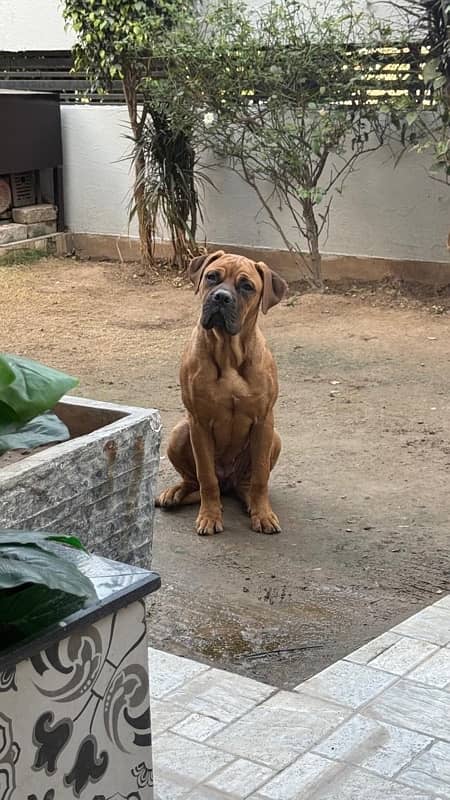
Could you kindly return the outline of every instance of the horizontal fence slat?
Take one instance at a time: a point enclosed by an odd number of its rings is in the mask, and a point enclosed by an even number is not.
[[[0,52],[0,88],[12,90],[52,91],[59,92],[61,102],[65,104],[97,103],[110,104],[125,103],[121,81],[117,80],[113,81],[109,93],[89,92],[90,84],[83,73],[73,70],[73,58],[70,51],[32,51],[18,53]],[[385,48],[368,52],[361,48],[361,77],[360,88],[379,92],[378,101],[382,102],[389,94],[401,92],[423,96],[430,95],[426,92],[421,76],[424,56],[418,44],[412,44],[408,47],[403,46]],[[155,61],[152,76],[156,79],[164,75],[164,63]]]

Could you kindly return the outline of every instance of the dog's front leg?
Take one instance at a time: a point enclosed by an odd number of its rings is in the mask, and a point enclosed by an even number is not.
[[[202,424],[191,416],[190,421],[190,430],[191,442],[195,460],[197,477],[200,489],[201,504],[196,523],[196,530],[199,535],[210,535],[223,531],[222,513],[219,484],[215,469],[215,446],[212,431],[209,425]]]
[[[254,531],[269,534],[277,533],[281,531],[279,520],[271,507],[268,492],[268,487],[272,457],[272,450],[274,439],[274,422],[273,415],[271,411],[266,418],[255,423],[252,428],[250,436],[251,464],[250,493],[250,506],[251,526]]]

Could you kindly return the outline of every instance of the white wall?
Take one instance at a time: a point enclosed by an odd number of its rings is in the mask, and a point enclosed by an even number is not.
[[[62,12],[62,0],[0,0],[0,51],[45,50],[62,50],[71,48],[75,40],[74,33],[65,30]],[[392,7],[387,3],[376,0],[358,0],[358,4],[362,10],[371,12],[383,18],[390,18],[394,20],[398,17]],[[247,0],[248,6],[256,9],[267,4],[267,0]],[[329,10],[333,7],[333,3],[341,0],[325,0]],[[323,6],[324,0],[312,0]]]
[[[131,198],[131,163],[127,157],[131,143],[124,137],[129,133],[127,111],[124,106],[70,106],[62,106],[62,120],[66,222],[73,232],[131,235],[138,235],[135,221],[129,231],[127,208]]]
[[[65,31],[60,0],[0,0],[0,51],[47,50],[59,50],[70,49],[74,42],[74,35],[69,31]]]
[[[323,252],[430,261],[448,261],[449,255],[446,245],[450,224],[450,191],[427,176],[425,161],[415,154],[405,155],[395,170],[390,152],[386,149],[364,158],[346,183],[343,194],[335,197],[328,240],[323,243]],[[127,212],[131,186],[130,161],[123,160],[131,145],[124,137],[128,130],[126,109],[122,107],[82,107],[68,106],[62,108],[65,169],[66,215],[67,223],[74,232],[82,232],[126,235],[128,231]],[[211,242],[281,248],[282,244],[277,234],[257,212],[259,208],[251,191],[239,177],[222,168],[211,175],[218,191],[207,187],[205,209],[205,237]],[[136,224],[129,233],[136,236]]]

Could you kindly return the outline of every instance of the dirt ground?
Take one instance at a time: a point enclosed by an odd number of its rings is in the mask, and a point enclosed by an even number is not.
[[[151,607],[151,636],[154,646],[208,661],[283,687],[293,686],[450,589],[448,549],[450,509],[450,405],[449,394],[450,360],[448,301],[434,296],[422,301],[387,287],[290,298],[264,318],[263,326],[278,362],[281,391],[276,414],[284,448],[272,480],[272,501],[284,527],[281,536],[253,534],[238,504],[231,500],[225,501],[225,533],[211,538],[198,538],[193,531],[195,508],[187,508],[175,514],[156,512],[153,567],[161,573],[163,584]],[[67,260],[46,260],[33,266],[0,268],[0,349],[28,355],[80,376],[79,395],[160,408],[166,435],[182,411],[178,382],[178,359],[197,313],[191,288],[166,281],[145,285],[132,268]],[[161,486],[173,479],[171,467],[164,456],[161,465]]]

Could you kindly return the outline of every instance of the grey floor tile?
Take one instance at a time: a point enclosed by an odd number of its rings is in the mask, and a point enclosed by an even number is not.
[[[268,800],[296,800],[296,798],[306,798],[319,790],[322,786],[334,781],[342,766],[311,753],[307,753],[298,759],[259,790],[259,795]]]
[[[367,666],[345,661],[339,661],[315,676],[296,687],[295,691],[313,694],[355,709],[366,703],[379,693],[396,679],[393,675]]]
[[[158,700],[153,698],[151,702],[151,713],[152,735],[157,736],[189,716],[189,710],[181,708],[167,702]]]
[[[195,784],[184,779],[178,779],[174,776],[164,775],[154,763],[154,800],[185,800],[189,792]]]
[[[168,699],[175,704],[189,709],[194,712],[203,714],[225,723],[232,721],[261,702],[274,692],[274,688],[242,676],[215,669],[211,670],[193,679],[179,689],[170,693]]]
[[[438,646],[425,641],[403,637],[369,663],[371,667],[383,670],[401,676],[408,672],[429,656],[439,650]]]
[[[428,792],[411,788],[352,767],[328,763],[323,759],[312,762],[311,754],[307,754],[278,776],[275,780],[258,791],[255,795],[251,795],[248,800],[433,800]],[[281,778],[293,781],[283,785]],[[295,767],[301,772],[296,778]]]
[[[450,609],[440,606],[435,605],[426,608],[403,622],[394,628],[393,632],[401,635],[410,636],[414,638],[424,640],[439,645],[447,645],[450,641]]]
[[[188,782],[199,783],[209,778],[212,774],[225,766],[234,759],[228,754],[220,752],[204,744],[186,739],[171,732],[166,732],[155,740],[153,749],[156,772],[165,775],[172,775],[181,785],[183,778]]]
[[[434,602],[434,607],[450,609],[450,594],[445,596],[435,603]]]
[[[273,770],[245,759],[239,758],[207,781],[207,785],[223,792],[227,793],[237,800],[243,800],[274,776]]]
[[[399,727],[403,727],[418,731],[430,736],[450,741],[450,693],[436,688],[421,686],[405,679],[401,679],[393,686],[387,689],[364,710],[364,716],[380,719]]]
[[[345,660],[361,664],[367,664],[394,644],[400,639],[400,636],[389,631],[363,645],[361,648],[346,656]]]
[[[450,744],[442,742],[438,742],[428,750],[413,761],[413,763],[400,774],[397,780],[413,787],[438,794],[443,798],[450,798]]]
[[[432,742],[431,738],[419,733],[392,726],[382,722],[357,715],[346,722],[334,733],[314,748],[315,752],[332,759],[341,760],[374,772],[383,777],[393,777],[400,769],[408,764]]]
[[[226,723],[221,722],[216,719],[200,714],[191,714],[178,724],[175,724],[171,730],[195,741],[203,742],[211,736],[224,728]]]
[[[232,795],[205,786],[198,786],[191,792],[187,795],[186,800],[236,800]]]
[[[442,648],[434,654],[408,675],[408,680],[415,680],[422,683],[439,688],[447,687],[450,683],[450,648]]]
[[[333,730],[349,715],[349,711],[315,697],[289,692],[281,691],[212,738],[209,743],[229,752],[252,761],[260,762],[271,768],[280,769],[288,764]]]
[[[208,667],[192,660],[180,657],[154,649],[149,649],[150,682],[151,697],[158,699],[166,695],[170,692],[179,687],[196,675],[203,673],[209,669]]]
[[[329,785],[323,787],[318,793],[314,794],[314,800],[432,800],[429,793],[407,787],[356,768],[347,767],[341,772],[336,777]],[[294,800],[307,800],[308,795],[298,795]]]

